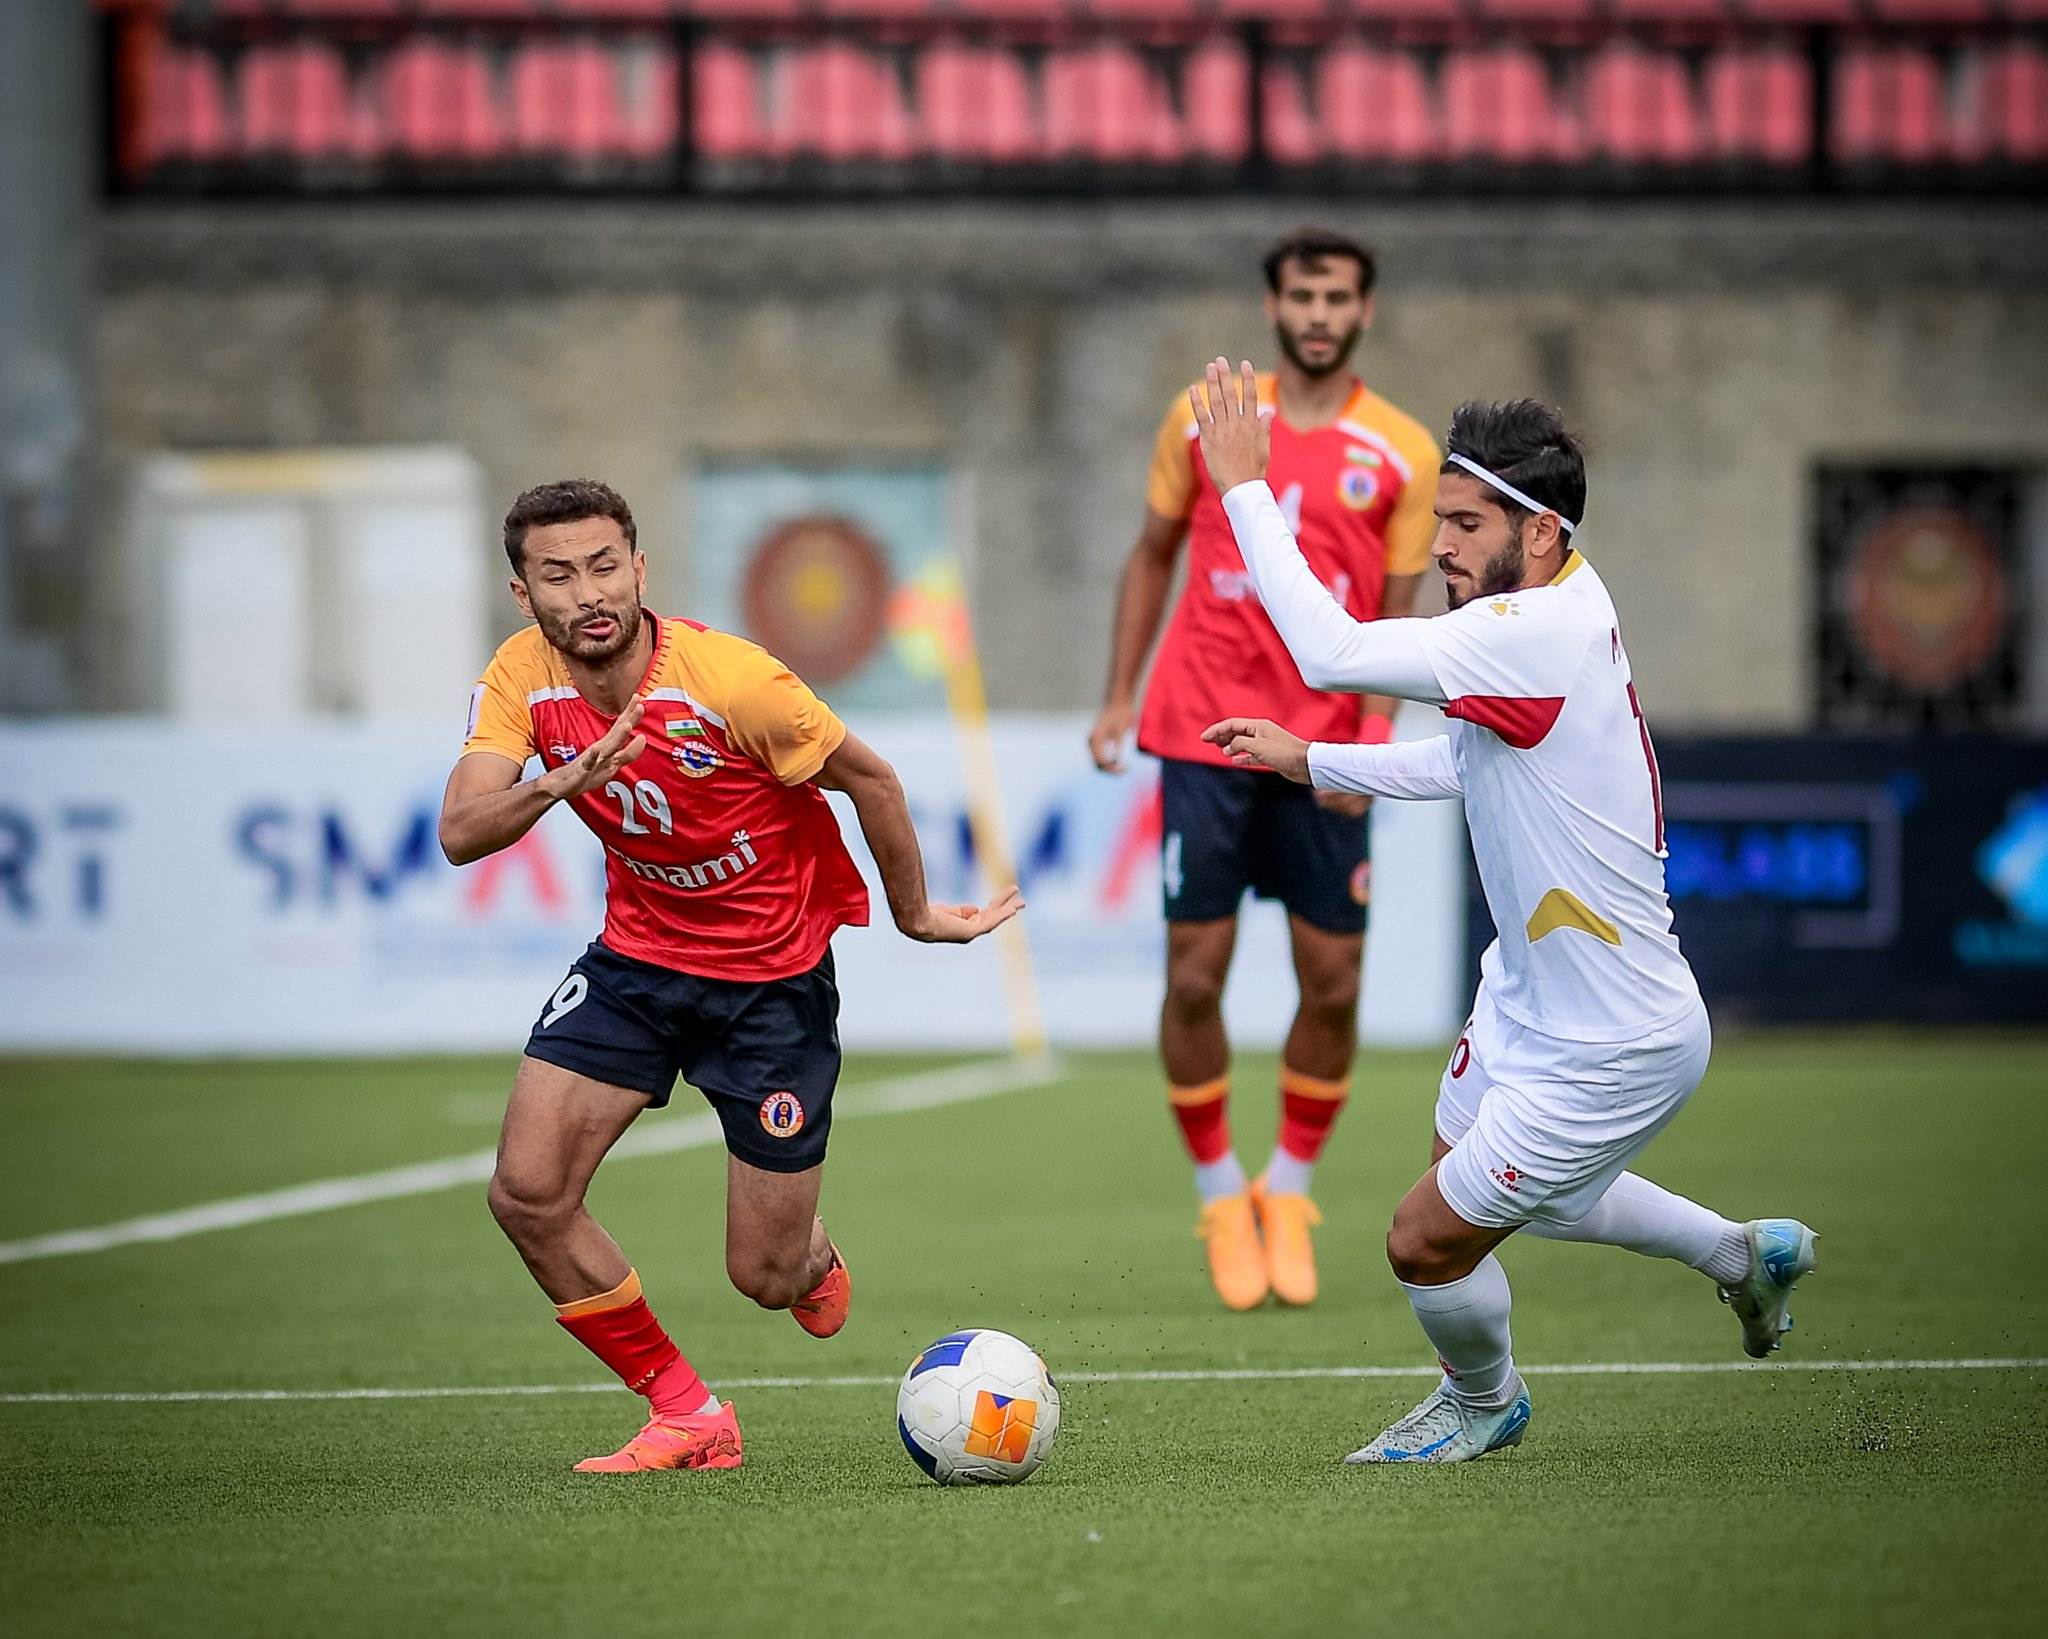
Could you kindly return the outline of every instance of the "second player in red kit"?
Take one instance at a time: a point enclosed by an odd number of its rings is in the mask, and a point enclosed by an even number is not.
[[[1119,770],[1127,734],[1162,763],[1162,859],[1169,956],[1160,1044],[1171,1104],[1195,1168],[1211,1274],[1226,1305],[1251,1308],[1271,1293],[1298,1305],[1317,1295],[1310,1227],[1321,1220],[1308,1194],[1313,1165],[1348,1094],[1370,878],[1365,803],[1236,768],[1200,735],[1221,717],[1257,714],[1312,740],[1371,741],[1390,737],[1392,701],[1310,690],[1260,604],[1215,490],[1203,471],[1195,418],[1181,393],[1161,426],[1148,480],[1146,521],[1120,586],[1108,693],[1090,740],[1099,767]],[[1269,479],[1312,570],[1355,619],[1409,614],[1428,556],[1439,453],[1427,431],[1352,374],[1349,361],[1373,314],[1374,259],[1366,248],[1336,233],[1303,229],[1268,252],[1266,308],[1282,357],[1260,389],[1276,405]],[[1265,1172],[1250,1182],[1232,1148],[1228,1124],[1229,1052],[1220,1007],[1245,891],[1285,905],[1301,1000],[1282,1054],[1280,1133]],[[1166,627],[1137,712],[1138,684],[1184,546],[1186,585]]]

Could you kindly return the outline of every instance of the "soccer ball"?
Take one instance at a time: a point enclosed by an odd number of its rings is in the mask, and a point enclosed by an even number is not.
[[[973,1329],[954,1332],[934,1342],[911,1362],[898,1392],[898,1428],[906,1450],[926,1475],[945,1485],[1012,1484],[1028,1477],[1051,1451],[1059,1428],[1060,1392],[1041,1358],[1021,1340],[1000,1331]]]

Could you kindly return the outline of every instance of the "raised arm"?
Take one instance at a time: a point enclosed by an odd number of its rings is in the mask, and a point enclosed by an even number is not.
[[[1258,404],[1256,376],[1248,362],[1234,384],[1223,359],[1208,365],[1206,387],[1190,390],[1206,464],[1218,486],[1240,550],[1267,613],[1289,649],[1306,682],[1313,688],[1387,695],[1441,705],[1446,701],[1413,620],[1354,621],[1309,569],[1264,478],[1269,442],[1268,426]]]
[[[645,708],[635,699],[607,733],[571,763],[546,772],[530,781],[522,780],[523,765],[509,756],[486,750],[473,751],[459,759],[446,787],[438,832],[441,848],[452,864],[463,865],[511,846],[527,833],[549,808],[603,784],[644,751],[645,739],[635,731]]]

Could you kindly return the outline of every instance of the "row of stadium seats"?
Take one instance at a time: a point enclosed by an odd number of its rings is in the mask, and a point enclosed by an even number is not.
[[[1148,164],[1242,160],[1251,148],[1249,63],[1234,42],[1219,39],[1171,60],[1110,43],[1037,54],[943,42],[908,52],[879,52],[840,42],[766,51],[710,42],[694,57],[694,145],[707,158],[901,159],[923,154],[998,164],[1069,161]],[[1351,43],[1275,60],[1265,81],[1265,151],[1283,165],[1331,159],[1417,163],[1466,159],[1557,165],[1599,160],[1667,166],[1737,161],[1789,166],[1810,156],[1814,97],[1808,60],[1782,47],[1727,48],[1692,59],[1620,42],[1558,66],[1522,46],[1417,55]],[[340,50],[311,42],[246,50],[232,67],[188,47],[163,47],[147,84],[141,134],[143,167],[280,157],[296,161],[396,159],[472,165],[528,157],[649,162],[671,153],[678,141],[678,60],[665,45],[555,41],[500,53],[416,38],[356,72]],[[1830,144],[1835,159],[1909,165],[2048,162],[2048,47],[2015,43],[1947,59],[1897,46],[1848,49],[1834,64]]]
[[[621,21],[693,16],[715,18],[820,16],[882,17],[940,15],[1016,18],[1051,18],[1080,15],[1119,18],[1189,18],[1214,16],[1260,18],[1444,18],[1464,16],[1551,20],[1603,17],[1663,19],[1739,18],[1825,22],[1967,22],[1999,18],[2048,18],[2048,0],[215,0],[195,6],[184,0],[183,10],[223,16],[361,20],[416,17],[481,21],[544,18]],[[173,9],[182,0],[102,0],[111,9]]]

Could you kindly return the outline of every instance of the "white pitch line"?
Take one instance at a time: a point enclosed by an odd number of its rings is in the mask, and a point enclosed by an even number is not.
[[[495,1168],[495,1151],[486,1149],[454,1157],[372,1173],[329,1179],[89,1228],[0,1243],[0,1265],[96,1252],[129,1245],[162,1242],[279,1219],[484,1183]],[[971,1101],[1053,1083],[1065,1073],[1058,1060],[1043,1054],[995,1061],[981,1061],[848,1087],[834,1103],[835,1119],[899,1113]],[[653,1119],[632,1129],[612,1148],[610,1159],[673,1153],[722,1143],[722,1127],[713,1113]]]
[[[317,1401],[384,1401],[547,1396],[624,1392],[622,1383],[589,1382],[565,1384],[388,1387],[318,1390],[202,1390],[150,1392],[0,1392],[0,1404],[124,1404]],[[1631,1376],[1861,1372],[1922,1372],[1964,1370],[2028,1370],[2048,1368],[2048,1357],[1968,1357],[1954,1358],[1788,1361],[1626,1362],[1519,1365],[1524,1376]],[[1064,1383],[1196,1383],[1439,1378],[1437,1366],[1341,1366],[1327,1367],[1059,1372]],[[891,1375],[757,1377],[719,1380],[718,1386],[731,1391],[893,1386],[901,1380]]]

